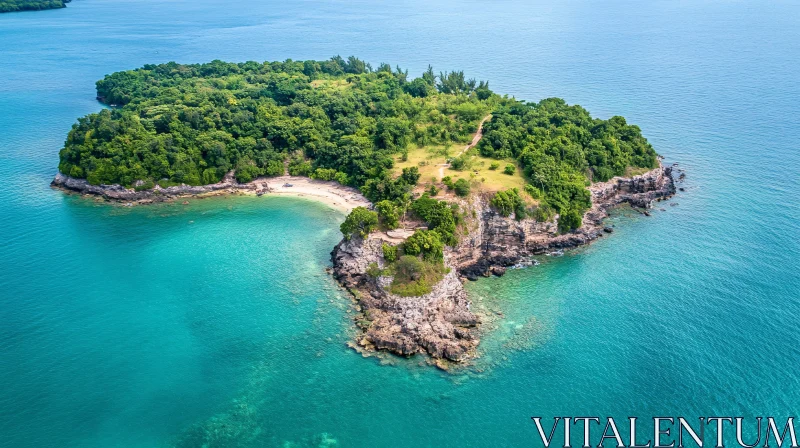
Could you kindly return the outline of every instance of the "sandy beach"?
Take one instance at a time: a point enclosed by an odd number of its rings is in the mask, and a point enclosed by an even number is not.
[[[333,181],[324,181],[295,176],[281,176],[279,177],[257,179],[251,183],[259,190],[269,188],[267,194],[289,195],[317,200],[346,213],[359,206],[370,207],[370,202],[355,188],[343,186]]]

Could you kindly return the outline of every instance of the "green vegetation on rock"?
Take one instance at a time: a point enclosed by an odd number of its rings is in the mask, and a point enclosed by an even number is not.
[[[340,230],[345,238],[349,240],[356,234],[363,238],[367,238],[368,234],[377,229],[378,223],[378,214],[363,207],[355,207],[348,215],[345,220],[340,226]]]
[[[27,11],[42,10],[64,8],[70,0],[0,0],[0,13],[8,12]]]
[[[415,214],[428,224],[429,229],[437,231],[444,243],[451,246],[457,244],[457,239],[455,235],[456,228],[459,217],[458,204],[450,204],[444,201],[441,201],[431,198],[427,193],[412,203],[411,207]]]
[[[423,295],[430,292],[435,284],[439,282],[448,271],[444,264],[444,243],[440,234],[434,230],[418,230],[398,246],[394,246],[384,242],[381,246],[386,267],[382,270],[378,269],[377,265],[369,270],[368,275],[375,278],[381,275],[393,275],[390,291],[395,294],[406,297]]]
[[[470,184],[468,180],[461,178],[453,182],[453,189],[456,195],[463,197],[469,196],[470,190]]]
[[[498,212],[502,216],[507,217],[514,213],[517,220],[525,218],[527,214],[526,212],[525,203],[521,197],[517,189],[511,189],[503,191],[497,192],[491,200],[490,203]]]
[[[408,255],[403,255],[392,266],[394,277],[390,288],[392,293],[405,297],[416,296],[421,296],[430,293],[434,285],[441,281],[447,270],[443,263],[432,263],[414,256]]]
[[[399,247],[395,246],[383,242],[382,247],[383,256],[387,263],[392,263],[397,260],[398,248]]]
[[[558,223],[558,227],[560,232],[567,232],[576,229],[582,225],[582,216],[577,210],[573,209],[569,209],[560,216]]]

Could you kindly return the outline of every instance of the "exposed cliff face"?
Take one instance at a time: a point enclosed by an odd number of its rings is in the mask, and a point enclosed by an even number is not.
[[[417,353],[426,353],[433,357],[455,361],[463,361],[471,356],[479,342],[475,329],[479,322],[478,317],[470,311],[470,305],[456,270],[452,269],[427,295],[420,297],[400,297],[387,291],[391,278],[383,277],[373,278],[365,273],[372,262],[383,267],[382,240],[375,238],[366,239],[354,238],[339,243],[332,253],[335,278],[355,294],[364,314],[359,318],[365,333],[358,343],[367,348],[384,349],[400,355],[411,355]]]
[[[642,175],[631,178],[613,178],[607,182],[594,184],[589,188],[592,195],[592,207],[584,214],[582,227],[570,233],[558,235],[557,222],[537,222],[531,218],[518,221],[511,217],[502,217],[489,207],[487,198],[477,198],[464,205],[477,216],[467,239],[463,238],[453,252],[454,263],[466,277],[473,279],[481,275],[488,276],[493,266],[510,266],[529,256],[544,253],[550,250],[576,247],[586,244],[603,235],[602,221],[608,216],[608,209],[625,202],[634,207],[649,209],[654,202],[671,196],[676,192],[671,167],[660,167]]]
[[[671,168],[659,168],[632,178],[617,178],[590,186],[594,206],[584,215],[582,227],[571,233],[559,235],[556,222],[537,222],[531,218],[518,221],[511,217],[502,217],[489,207],[488,198],[476,196],[460,204],[466,212],[465,233],[457,246],[446,250],[445,262],[452,270],[427,296],[404,298],[388,293],[388,278],[371,279],[366,273],[372,262],[382,267],[384,263],[380,239],[375,237],[341,242],[333,251],[334,276],[355,295],[364,311],[364,336],[359,342],[362,346],[384,350],[403,355],[426,353],[432,357],[458,361],[468,360],[474,353],[479,341],[476,329],[481,319],[470,311],[470,305],[458,273],[470,279],[493,274],[502,275],[506,268],[527,257],[554,249],[569,248],[586,244],[603,235],[602,220],[608,216],[607,209],[622,203],[630,203],[633,207],[649,208],[652,202],[671,196],[675,191]]]

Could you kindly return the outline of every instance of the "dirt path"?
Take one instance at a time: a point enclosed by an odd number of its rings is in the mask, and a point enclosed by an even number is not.
[[[485,122],[491,118],[491,113],[482,119],[478,126],[478,129],[472,140],[470,144],[469,144],[460,152],[455,156],[457,157],[461,155],[465,152],[474,147],[478,144],[481,139],[483,135],[483,126]]]
[[[483,124],[491,118],[491,113],[482,119],[478,126],[478,129],[471,142],[471,143],[467,145],[457,154],[453,157],[458,157],[460,156],[470,149],[474,147],[479,143],[483,136]],[[444,170],[450,167],[449,162],[444,164],[440,164],[439,173],[439,181],[444,177]]]

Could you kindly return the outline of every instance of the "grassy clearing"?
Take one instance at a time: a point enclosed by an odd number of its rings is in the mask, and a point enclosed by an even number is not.
[[[439,187],[443,189],[441,183],[442,177],[449,176],[454,181],[461,178],[471,181],[473,191],[494,192],[511,188],[517,188],[523,191],[526,182],[520,173],[522,172],[521,167],[513,160],[497,160],[479,156],[474,148],[469,151],[470,168],[459,171],[445,166],[448,157],[454,157],[464,149],[466,144],[457,143],[445,147],[441,145],[409,149],[407,161],[402,161],[402,156],[397,156],[395,166],[395,172],[398,176],[404,167],[417,166],[421,174],[420,183],[415,191],[420,192],[433,182]],[[509,164],[516,165],[516,171],[514,175],[503,174],[503,168]],[[499,164],[498,168],[494,170],[490,169],[493,163]]]
[[[399,260],[392,265],[391,269],[394,275],[394,277],[390,288],[392,293],[396,294],[403,297],[415,297],[422,296],[431,292],[434,285],[443,279],[444,275],[450,271],[441,262],[435,263],[425,261],[413,256],[402,256]]]
[[[334,90],[342,90],[348,87],[349,83],[344,79],[318,79],[310,82],[312,88],[324,88]]]
[[[645,173],[650,171],[652,169],[648,168],[632,167],[627,167],[625,171],[624,177],[632,177],[644,174]]]

